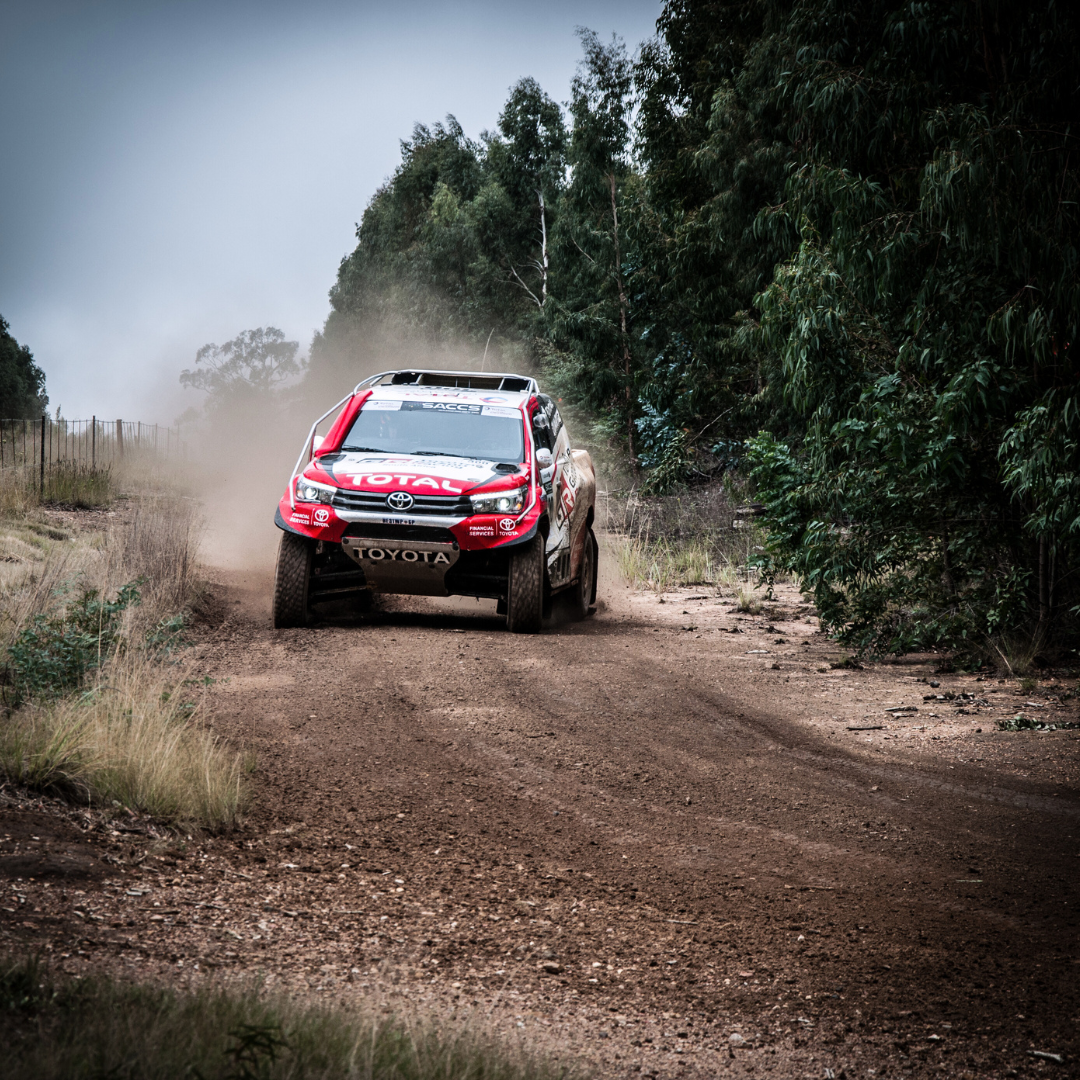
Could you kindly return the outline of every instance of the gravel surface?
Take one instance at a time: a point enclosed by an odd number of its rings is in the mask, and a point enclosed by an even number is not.
[[[470,1017],[558,1057],[590,1064],[601,1076],[947,1076],[1070,1075],[1078,1048],[1076,875],[1080,853],[1080,731],[999,733],[995,721],[1020,714],[1049,722],[1077,722],[1077,702],[1052,681],[1024,694],[994,677],[936,674],[934,656],[851,669],[794,591],[784,587],[758,617],[738,613],[731,599],[693,590],[641,595],[624,587],[602,554],[599,611],[582,624],[558,620],[539,637],[507,635],[489,603],[391,598],[367,616],[338,615],[308,629],[269,629],[270,572],[222,572],[215,586],[219,616],[199,629],[188,662],[193,677],[212,677],[205,710],[218,732],[255,753],[254,806],[239,831],[224,837],[167,838],[136,817],[78,812],[10,791],[0,801],[0,948],[46,950],[70,973],[105,970],[184,983],[262,979],[267,986],[320,998]]]

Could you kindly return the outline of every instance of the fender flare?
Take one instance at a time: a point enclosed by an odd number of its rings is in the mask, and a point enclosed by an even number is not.
[[[288,524],[283,517],[279,506],[276,511],[274,522],[277,527],[283,531],[304,537],[306,539],[313,539],[306,534]]]

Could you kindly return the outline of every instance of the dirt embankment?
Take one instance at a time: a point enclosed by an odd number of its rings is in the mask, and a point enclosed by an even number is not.
[[[605,1075],[1005,1075],[1062,1069],[1040,1051],[1076,1061],[1080,961],[1076,935],[1080,731],[1003,734],[993,721],[1019,712],[1075,722],[1076,703],[969,676],[936,675],[929,657],[861,670],[829,667],[842,658],[790,590],[758,616],[740,615],[729,601],[687,590],[660,598],[630,593],[606,565],[599,612],[584,623],[555,625],[538,638],[507,635],[489,604],[390,599],[375,613],[282,633],[268,629],[269,574],[232,572],[219,580],[222,621],[200,631],[191,673],[212,678],[208,708],[217,731],[256,752],[255,806],[238,834],[175,845],[10,805],[0,810],[3,948],[47,947],[66,970],[112,969],[182,981],[263,976],[268,986],[339,998],[376,996],[394,1005],[474,1013],[562,1056],[588,1059]]]

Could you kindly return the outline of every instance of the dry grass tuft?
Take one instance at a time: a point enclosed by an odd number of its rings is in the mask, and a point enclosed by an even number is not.
[[[763,603],[761,599],[755,595],[752,589],[744,587],[739,587],[736,592],[736,606],[738,611],[754,615],[760,614],[763,609]]]
[[[232,826],[244,804],[243,759],[199,721],[196,694],[141,651],[132,650],[109,661],[98,683],[87,691],[53,703],[23,706],[0,724],[0,768],[14,783],[99,805],[119,804],[169,822],[219,829]]]
[[[184,611],[190,605],[198,584],[197,555],[202,526],[194,500],[172,496],[147,497],[140,499],[123,527],[110,532],[106,549],[108,564],[106,589],[134,580],[141,580],[143,621],[155,622]]]

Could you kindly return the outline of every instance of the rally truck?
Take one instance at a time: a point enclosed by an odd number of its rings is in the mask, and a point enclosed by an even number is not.
[[[275,627],[296,627],[309,622],[313,605],[352,597],[363,603],[376,593],[493,598],[512,632],[538,633],[556,595],[564,593],[574,616],[586,617],[596,600],[598,551],[594,531],[596,475],[588,452],[573,449],[554,400],[539,392],[536,380],[521,375],[398,369],[367,378],[313,424],[276,512],[276,525],[282,530],[274,585],[273,618]],[[317,434],[320,424],[335,416],[324,438]]]

